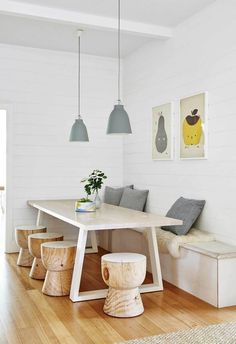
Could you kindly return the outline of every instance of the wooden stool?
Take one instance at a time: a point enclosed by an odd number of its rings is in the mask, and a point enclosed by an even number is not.
[[[46,227],[42,226],[32,225],[29,225],[25,226],[17,226],[15,229],[15,237],[17,245],[20,247],[20,251],[18,256],[17,265],[23,266],[26,267],[31,267],[33,262],[33,258],[29,251],[28,246],[28,237],[30,234],[37,233],[42,233],[47,231]]]
[[[70,291],[73,270],[76,251],[77,243],[73,241],[65,241],[61,242],[54,242],[46,243],[42,244],[41,249],[42,261],[44,266],[47,270],[46,277],[43,285],[42,292],[45,294],[52,296],[62,296],[69,295]]]
[[[28,244],[30,253],[34,258],[31,270],[29,275],[31,278],[38,279],[44,279],[46,274],[46,270],[43,265],[42,263],[41,256],[41,244],[46,242],[57,241],[62,241],[63,239],[63,235],[59,233],[37,233],[39,234],[35,234],[29,235],[28,240]]]
[[[133,253],[113,253],[102,256],[102,276],[104,281],[109,287],[103,310],[108,315],[116,317],[133,317],[142,314],[144,310],[142,301],[138,287],[143,283],[146,273],[146,258],[144,255]]]

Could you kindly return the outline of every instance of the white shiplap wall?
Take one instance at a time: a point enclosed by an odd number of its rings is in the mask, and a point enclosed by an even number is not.
[[[182,196],[199,199],[206,199],[206,206],[198,224],[199,228],[215,233],[222,240],[236,243],[236,110],[236,34],[236,2],[232,0],[225,1],[220,0],[180,25],[175,31],[174,38],[162,43],[149,43],[125,59],[124,68],[125,101],[132,123],[133,134],[125,139],[124,156],[124,180],[126,184],[134,183],[137,188],[149,188],[148,210],[164,214],[178,197]],[[178,98],[206,90],[209,94],[209,160],[183,161],[178,160]],[[152,161],[151,154],[151,129],[152,107],[170,101],[175,101],[175,137],[176,157],[174,161]]]
[[[35,223],[36,212],[27,206],[27,199],[38,199],[78,198],[83,190],[79,181],[95,168],[100,168],[109,176],[109,184],[121,185],[123,176],[123,143],[121,137],[110,137],[106,135],[107,120],[116,98],[116,59],[84,55],[81,62],[82,92],[82,113],[89,132],[90,143],[70,143],[68,139],[70,130],[77,112],[77,54],[64,53],[19,47],[0,45],[0,108],[8,107],[8,185],[7,228],[8,237],[7,244],[7,251],[15,250],[13,229],[15,225]],[[59,222],[53,225],[55,230],[62,226]]]

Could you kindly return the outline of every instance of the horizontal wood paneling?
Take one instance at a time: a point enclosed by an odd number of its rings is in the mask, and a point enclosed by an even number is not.
[[[206,199],[206,206],[197,226],[202,229],[215,233],[218,238],[236,244],[236,233],[234,224],[236,220],[235,203],[236,181],[236,144],[235,140],[236,124],[236,99],[235,95],[236,77],[236,38],[232,33],[236,28],[235,18],[236,10],[236,3],[230,0],[226,2],[219,0],[204,10],[177,27],[174,37],[166,42],[152,43],[146,45],[125,59],[124,68],[125,103],[132,122],[133,135],[125,138],[124,157],[124,176],[126,184],[134,183],[136,187],[150,190],[147,209],[158,213],[165,214],[175,200],[181,196],[199,199]],[[179,113],[178,104],[178,99],[202,91],[208,91],[209,99],[209,160],[183,161],[178,160],[178,117]],[[153,161],[151,155],[151,133],[152,107],[170,101],[174,101],[175,161]]]
[[[81,79],[82,91],[81,100],[82,112],[90,137],[90,143],[70,143],[68,139],[70,130],[77,112],[77,55],[73,54],[4,45],[0,45],[0,103],[11,104],[13,109],[10,122],[11,137],[9,142],[11,155],[11,166],[8,166],[8,174],[11,178],[11,194],[8,213],[11,218],[7,230],[10,237],[14,238],[13,229],[15,225],[34,223],[36,214],[34,210],[27,206],[27,199],[79,198],[83,192],[79,181],[95,168],[101,168],[108,176],[108,184],[121,185],[123,176],[123,142],[121,137],[110,137],[106,135],[107,120],[116,99],[116,71],[117,65],[115,59],[84,55],[81,58]],[[7,247],[8,251],[15,250],[11,243]]]

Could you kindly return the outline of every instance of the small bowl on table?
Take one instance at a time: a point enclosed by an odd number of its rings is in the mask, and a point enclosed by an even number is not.
[[[96,206],[95,202],[91,201],[89,201],[77,200],[75,203],[75,211],[78,212],[95,212],[96,210]]]

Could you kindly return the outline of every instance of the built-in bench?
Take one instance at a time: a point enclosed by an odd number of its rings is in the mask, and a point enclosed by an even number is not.
[[[179,258],[175,258],[166,252],[160,252],[160,259],[163,279],[201,299],[219,308],[223,307],[236,305],[236,247],[217,241],[212,240],[207,242],[180,243],[180,251]],[[138,252],[148,255],[147,244],[142,231],[123,229],[125,230],[114,230],[110,237],[105,240],[101,238],[101,246],[113,252]],[[148,258],[148,269],[150,272],[150,262]]]
[[[217,241],[213,241],[211,242],[207,242],[188,244],[184,244],[180,246],[180,258],[173,258],[170,254],[160,253],[161,266],[163,279],[203,300],[219,308],[223,307],[236,305],[236,248],[235,246],[230,245]]]

